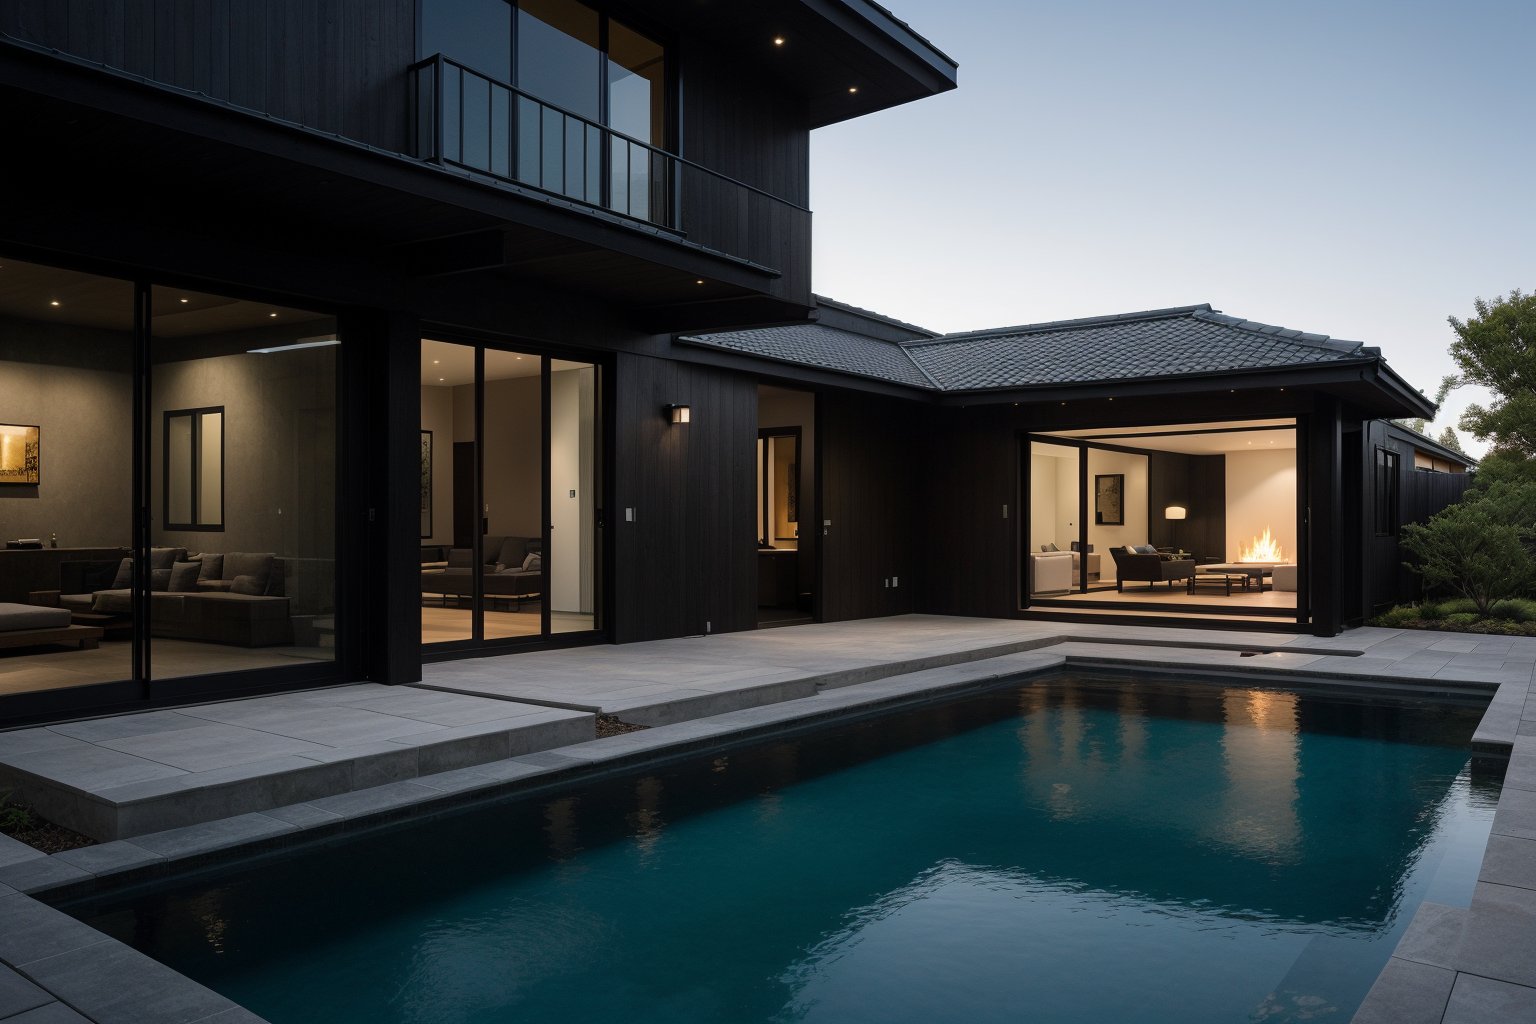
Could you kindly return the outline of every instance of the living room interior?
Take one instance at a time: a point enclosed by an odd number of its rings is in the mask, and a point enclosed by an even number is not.
[[[758,386],[757,484],[755,508],[755,536],[757,540],[757,613],[759,627],[791,625],[813,621],[818,531],[814,528],[815,446],[815,397],[811,392],[764,384]]]
[[[0,378],[6,381],[3,417],[29,439],[28,471],[0,479],[0,606],[0,694],[133,681],[147,682],[335,659],[336,332],[334,320],[316,312],[157,285],[148,290],[148,364],[136,368],[133,283],[6,259],[0,262]],[[133,537],[136,381],[147,389],[144,474],[149,511],[149,563],[142,574],[149,622],[136,654]]]
[[[1154,612],[1227,617],[1296,617],[1298,560],[1297,431],[1294,419],[1253,420],[1071,430],[1032,435],[1028,443],[1029,487],[1028,550],[1025,567],[1030,605],[1053,609],[1134,607],[1139,614]]]

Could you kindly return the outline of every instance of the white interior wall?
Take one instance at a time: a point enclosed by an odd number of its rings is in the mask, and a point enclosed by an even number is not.
[[[1057,502],[1057,484],[1056,459],[1042,454],[1031,453],[1031,464],[1029,527],[1029,552],[1039,552],[1042,546],[1055,541]]]
[[[548,567],[552,610],[588,613],[592,611],[591,559],[593,553],[591,475],[592,444],[590,438],[594,429],[593,372],[591,368],[552,371],[550,384],[551,504],[551,549]]]
[[[1088,517],[1088,537],[1094,551],[1101,554],[1101,579],[1106,581],[1115,579],[1115,564],[1108,552],[1109,547],[1149,543],[1148,502],[1149,498],[1148,481],[1149,460],[1145,456],[1090,448],[1088,454],[1089,489],[1088,506],[1084,513]],[[1096,477],[1104,474],[1124,474],[1124,525],[1101,525],[1094,521]]]
[[[1074,450],[1069,456],[1056,460],[1057,479],[1056,484],[1056,505],[1054,531],[1054,540],[1062,550],[1071,550],[1071,543],[1078,539],[1079,525],[1079,453]]]
[[[1281,546],[1285,561],[1295,562],[1298,553],[1296,516],[1297,498],[1296,452],[1293,448],[1272,451],[1230,452],[1225,457],[1226,499],[1226,558],[1235,561],[1241,548],[1250,544],[1268,527]]]

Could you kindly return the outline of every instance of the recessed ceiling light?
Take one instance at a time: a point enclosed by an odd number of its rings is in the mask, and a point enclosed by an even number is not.
[[[705,281],[702,279],[696,279],[696,284],[701,286],[705,284]]]
[[[780,46],[784,45],[785,41],[784,37],[779,36],[774,38],[773,42],[775,46]]]
[[[276,318],[278,315],[278,313],[274,311],[275,312],[269,312],[269,317],[272,318]]]
[[[441,382],[445,381],[445,378],[439,378],[440,383]]]
[[[183,297],[178,301],[184,304],[189,303],[189,298]]]
[[[859,91],[857,86],[852,86],[847,90],[851,94],[855,94]]]
[[[54,307],[58,307],[62,304],[57,300],[50,300],[50,306]]]
[[[433,360],[433,365],[438,365],[440,362],[440,360]]]

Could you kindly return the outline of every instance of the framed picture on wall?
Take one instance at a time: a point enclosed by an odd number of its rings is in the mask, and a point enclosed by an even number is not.
[[[0,484],[19,485],[38,485],[40,481],[40,426],[0,424]]]
[[[1099,525],[1124,525],[1124,474],[1095,475],[1095,523]]]
[[[433,536],[433,511],[432,498],[433,476],[433,432],[429,430],[421,430],[420,437],[420,536],[424,540]]]

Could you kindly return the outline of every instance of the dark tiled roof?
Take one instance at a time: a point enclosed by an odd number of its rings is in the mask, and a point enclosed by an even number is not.
[[[934,385],[899,344],[840,329],[816,324],[802,324],[689,337],[680,340],[775,361],[819,368],[932,390]]]
[[[1248,321],[1218,313],[1203,305],[922,338],[896,344],[813,324],[700,336],[683,340],[765,358],[844,372],[932,390],[960,392],[1076,384],[1296,367],[1378,356],[1378,350],[1353,342]]]

